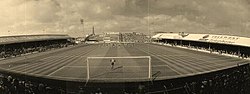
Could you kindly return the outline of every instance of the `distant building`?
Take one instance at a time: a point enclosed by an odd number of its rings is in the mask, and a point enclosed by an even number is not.
[[[103,41],[106,43],[116,42],[120,42],[120,33],[118,32],[106,32],[108,33],[104,33]]]

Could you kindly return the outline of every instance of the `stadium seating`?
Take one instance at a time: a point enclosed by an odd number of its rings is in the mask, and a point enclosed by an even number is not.
[[[67,38],[61,38],[61,36],[52,37],[50,36],[15,36],[13,37],[6,37],[8,38],[1,37],[0,40],[0,59],[2,59],[10,57],[14,57],[22,55],[29,54],[37,52],[41,52],[46,51],[52,49],[66,47],[70,45],[71,45],[75,44],[67,40]],[[24,41],[26,42],[23,42]]]
[[[215,43],[209,43],[203,42],[191,41],[183,40],[167,39],[164,39],[160,40],[155,41],[157,42],[167,44],[174,46],[181,46],[190,48],[199,49],[207,51],[210,51],[212,53],[224,54],[228,54],[237,56],[241,58],[249,58],[250,56],[250,52],[249,47],[240,46],[232,45],[223,44]]]

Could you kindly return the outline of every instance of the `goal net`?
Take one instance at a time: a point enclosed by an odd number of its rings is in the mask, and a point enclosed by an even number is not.
[[[130,56],[128,57],[87,57],[87,79],[94,80],[94,79],[101,80],[105,79],[109,80],[116,79],[150,79],[151,77],[151,57],[149,56]]]

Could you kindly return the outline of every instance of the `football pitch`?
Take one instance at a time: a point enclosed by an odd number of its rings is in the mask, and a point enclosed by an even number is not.
[[[190,50],[179,48],[159,45],[148,43],[149,44],[142,43],[134,44],[102,44],[80,45],[73,47],[66,48],[50,51],[29,55],[13,58],[2,60],[0,62],[0,66],[1,70],[35,76],[47,78],[56,79],[75,81],[86,81],[121,82],[127,82],[146,81],[154,79],[156,80],[169,79],[206,73],[208,72],[220,70],[236,66],[243,63],[249,63],[249,61],[242,59],[214,54],[212,54]]]

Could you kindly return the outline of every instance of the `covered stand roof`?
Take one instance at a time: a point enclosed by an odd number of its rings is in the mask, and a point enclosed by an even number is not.
[[[6,36],[0,36],[0,45],[5,44],[17,43],[26,42],[38,41],[49,40],[65,39],[70,39],[71,37],[67,35],[63,34],[43,34],[41,35],[22,35]]]
[[[223,44],[234,45],[250,47],[250,38],[237,36],[224,35],[208,34],[196,34],[174,33],[159,33],[157,34],[153,36],[152,35],[152,39],[174,39],[183,40],[196,41],[200,42],[217,43]]]

